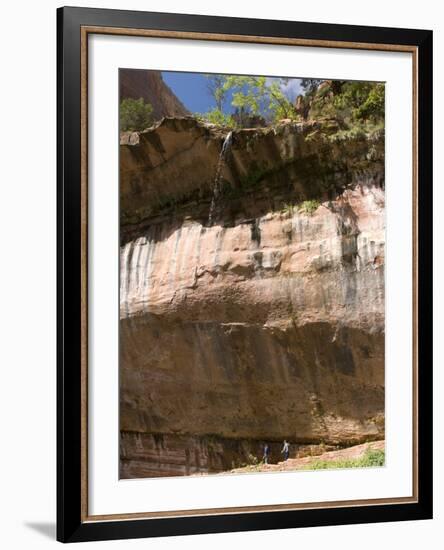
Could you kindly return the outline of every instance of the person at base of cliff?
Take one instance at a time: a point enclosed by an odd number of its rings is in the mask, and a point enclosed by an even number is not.
[[[283,447],[280,453],[284,455],[284,461],[288,460],[289,456],[289,449],[290,445],[289,444],[285,439],[283,443]]]
[[[270,453],[270,448],[268,444],[266,443],[264,446],[263,456],[263,460],[264,464],[268,464],[268,461]]]

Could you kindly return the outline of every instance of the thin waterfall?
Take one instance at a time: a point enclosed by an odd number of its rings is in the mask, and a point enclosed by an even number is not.
[[[233,132],[231,130],[225,138],[220,152],[214,181],[213,186],[213,192],[209,214],[208,223],[210,225],[212,225],[213,218],[217,200],[221,192],[220,185],[222,169],[224,165],[227,154],[231,146],[232,142],[232,136]]]

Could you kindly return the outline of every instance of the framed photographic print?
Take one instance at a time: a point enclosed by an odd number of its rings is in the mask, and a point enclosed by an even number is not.
[[[432,31],[76,8],[58,9],[58,539],[64,542],[432,518],[432,111]]]

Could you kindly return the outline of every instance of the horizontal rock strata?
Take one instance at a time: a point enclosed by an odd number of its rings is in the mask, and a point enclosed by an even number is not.
[[[339,138],[326,125],[286,123],[274,128],[235,131],[220,170],[220,180],[214,181],[227,131],[188,119],[166,119],[145,132],[121,135],[121,249],[120,262],[121,476],[126,477],[185,474],[230,469],[236,458],[256,453],[262,442],[286,439],[299,444],[323,442],[342,445],[384,438],[384,248],[385,232],[383,136]],[[214,216],[209,220],[210,204],[214,203]]]

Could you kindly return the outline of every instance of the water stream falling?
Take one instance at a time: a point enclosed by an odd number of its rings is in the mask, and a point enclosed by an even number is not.
[[[219,197],[221,190],[220,186],[222,169],[224,165],[227,154],[231,146],[232,142],[232,136],[233,132],[231,130],[225,138],[220,152],[214,181],[213,186],[213,192],[209,214],[208,223],[211,227],[218,196]]]

